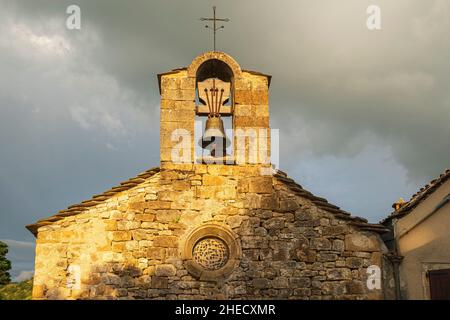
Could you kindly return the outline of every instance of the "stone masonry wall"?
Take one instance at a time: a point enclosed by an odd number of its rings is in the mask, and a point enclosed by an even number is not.
[[[187,165],[184,171],[167,168],[147,179],[136,187],[120,193],[80,214],[59,220],[38,229],[36,256],[36,269],[33,297],[39,299],[377,299],[383,298],[381,290],[368,291],[366,284],[366,268],[374,263],[381,266],[383,246],[378,234],[358,230],[306,199],[294,194],[283,182],[272,176],[260,176],[258,166]],[[187,234],[207,222],[213,222],[232,231],[241,250],[237,265],[226,279],[218,281],[198,280],[188,272],[183,261],[183,252]],[[68,267],[79,266],[81,273],[80,287],[67,285]]]

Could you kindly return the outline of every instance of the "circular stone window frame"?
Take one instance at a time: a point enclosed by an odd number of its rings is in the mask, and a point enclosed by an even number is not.
[[[187,270],[191,275],[200,280],[211,281],[218,281],[226,279],[233,271],[239,262],[241,255],[241,249],[236,237],[231,230],[221,225],[213,224],[206,224],[192,231],[188,236],[184,247],[183,256],[184,264]],[[220,269],[214,270],[208,270],[204,268],[193,259],[193,250],[197,243],[206,238],[217,238],[224,242],[228,248],[228,261]]]

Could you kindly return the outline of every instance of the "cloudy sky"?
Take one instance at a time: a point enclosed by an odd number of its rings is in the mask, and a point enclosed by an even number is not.
[[[450,42],[450,2],[446,0],[345,0],[240,1],[172,0],[69,0],[0,0],[0,185],[0,238],[9,242],[14,277],[25,278],[33,268],[34,237],[23,227],[100,192],[159,163],[159,99],[156,74],[189,64],[195,56],[211,49],[211,35],[197,18],[210,15],[212,4],[218,5],[218,14],[233,19],[218,36],[218,49],[231,54],[244,69],[261,71],[273,75],[270,100],[271,127],[280,129],[281,150],[280,167],[306,188],[351,212],[375,222],[389,213],[391,204],[399,197],[409,198],[420,186],[450,166]],[[370,31],[366,28],[367,7],[372,4],[381,6],[382,30]],[[68,30],[66,8],[72,4],[80,5],[82,13],[82,30]]]

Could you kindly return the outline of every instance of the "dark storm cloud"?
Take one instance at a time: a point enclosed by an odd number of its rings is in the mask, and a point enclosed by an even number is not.
[[[349,1],[216,1],[219,15],[233,19],[218,36],[218,48],[232,55],[244,68],[272,74],[271,99],[271,125],[281,129],[281,166],[306,187],[350,211],[375,221],[388,213],[391,203],[399,196],[407,197],[424,181],[436,175],[450,164],[450,97],[448,89],[450,84],[450,45],[448,41],[450,8],[447,0]],[[197,18],[211,14],[212,1],[83,0],[0,0],[0,112],[0,183],[1,209],[0,238],[33,241],[23,226],[91,196],[158,163],[158,109],[159,99],[156,74],[174,68],[187,66],[197,54],[211,49],[211,35]],[[82,28],[79,32],[65,29],[66,7],[76,3],[82,9]],[[382,30],[374,32],[365,27],[368,4],[379,4],[382,11]]]
[[[225,31],[219,33],[219,47],[236,57],[244,68],[261,70],[274,75],[272,94],[272,116],[276,124],[292,119],[291,127],[293,131],[304,122],[311,124],[306,137],[314,141],[311,145],[317,154],[347,153],[354,144],[355,137],[368,130],[379,137],[382,143],[391,145],[396,159],[409,169],[411,177],[418,178],[434,175],[447,165],[450,157],[450,128],[447,124],[450,117],[450,98],[448,93],[450,45],[445,40],[450,30],[448,18],[450,13],[449,4],[445,0],[429,1],[375,1],[382,9],[382,31],[369,32],[365,26],[366,7],[374,1],[354,1],[341,2],[331,1],[270,1],[218,2],[219,14],[232,18]],[[97,1],[78,1],[83,10],[83,33],[96,32],[102,44],[89,56],[96,65],[115,77],[121,84],[149,98],[157,99],[155,78],[152,73],[189,64],[191,59],[202,51],[209,49],[210,35],[196,18],[210,14],[210,1],[134,1],[132,5],[123,1]],[[64,9],[74,1],[14,1],[24,19],[39,21],[64,15]],[[313,130],[329,122],[329,136]]]

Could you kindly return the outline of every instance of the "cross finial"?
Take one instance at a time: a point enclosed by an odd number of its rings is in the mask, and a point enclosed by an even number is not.
[[[201,21],[213,21],[213,25],[211,28],[208,24],[204,27],[209,28],[213,30],[214,52],[215,50],[216,52],[216,31],[223,29],[224,27],[223,25],[219,27],[216,26],[216,22],[219,21],[224,22],[228,22],[231,20],[227,18],[216,18],[216,6],[213,6],[213,18],[200,18]]]

